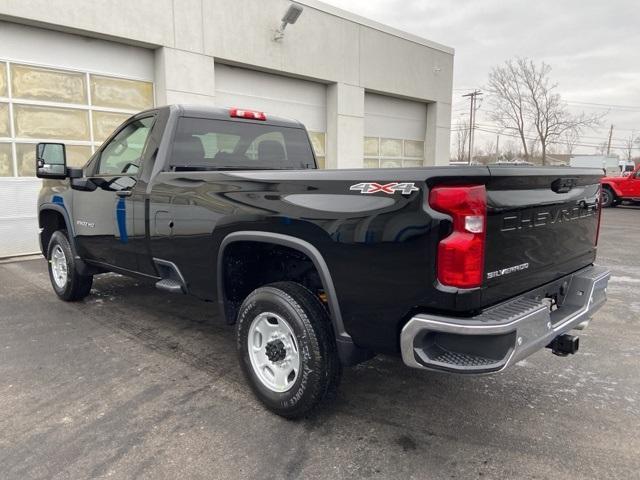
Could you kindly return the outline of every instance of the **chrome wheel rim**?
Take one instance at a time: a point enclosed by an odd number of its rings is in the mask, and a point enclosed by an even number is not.
[[[282,393],[290,390],[298,377],[300,370],[300,353],[295,335],[290,325],[279,315],[269,312],[264,312],[255,317],[250,326],[248,337],[248,350],[251,363],[254,372],[262,384],[273,392]]]
[[[602,194],[602,203],[606,205],[607,204],[610,202],[610,193],[605,189],[603,189]]]
[[[66,257],[60,245],[55,245],[52,251],[51,256],[50,262],[52,274],[53,279],[57,287],[64,288],[67,282],[67,273],[68,275],[67,262]]]

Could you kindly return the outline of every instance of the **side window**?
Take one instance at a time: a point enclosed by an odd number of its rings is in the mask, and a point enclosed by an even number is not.
[[[125,174],[136,175],[139,169],[141,159],[147,139],[154,121],[154,117],[146,117],[129,123],[104,147],[100,155],[99,163],[97,171],[97,175],[112,175]]]

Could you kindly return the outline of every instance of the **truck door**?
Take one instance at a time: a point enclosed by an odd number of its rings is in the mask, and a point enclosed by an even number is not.
[[[100,149],[91,169],[87,174],[86,188],[74,190],[73,207],[76,239],[82,255],[88,259],[115,266],[127,270],[138,271],[136,250],[132,247],[133,223],[133,206],[131,195],[138,181],[138,175],[150,131],[156,117],[152,114],[143,114],[132,119],[121,127]]]
[[[640,167],[633,172],[629,176],[625,181],[621,181],[618,186],[621,191],[622,195],[627,198],[640,198]]]

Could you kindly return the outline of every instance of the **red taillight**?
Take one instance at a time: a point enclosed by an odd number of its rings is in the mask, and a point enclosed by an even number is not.
[[[429,197],[429,205],[436,210],[451,215],[453,222],[453,228],[452,233],[440,241],[438,248],[437,265],[437,276],[440,284],[461,288],[471,288],[480,287],[483,281],[486,228],[486,191],[484,185],[466,185],[462,186],[440,186],[432,188]]]
[[[262,112],[254,111],[250,110],[246,110],[235,108],[231,108],[229,111],[230,117],[237,118],[241,118],[257,120],[262,120],[262,121],[266,120],[266,115]]]

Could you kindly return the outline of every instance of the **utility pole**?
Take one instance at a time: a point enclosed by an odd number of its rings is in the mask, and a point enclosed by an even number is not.
[[[470,122],[469,145],[468,160],[468,164],[471,164],[474,139],[475,121],[475,113],[477,109],[476,104],[476,97],[483,94],[477,89],[467,94],[463,95],[463,97],[470,97]]]
[[[607,157],[609,156],[611,147],[612,138],[613,128],[614,128],[613,124],[611,124],[609,134],[607,146]]]
[[[499,148],[500,134],[497,134],[496,145],[496,159],[495,157],[496,164],[499,160],[498,161],[499,156]]]

